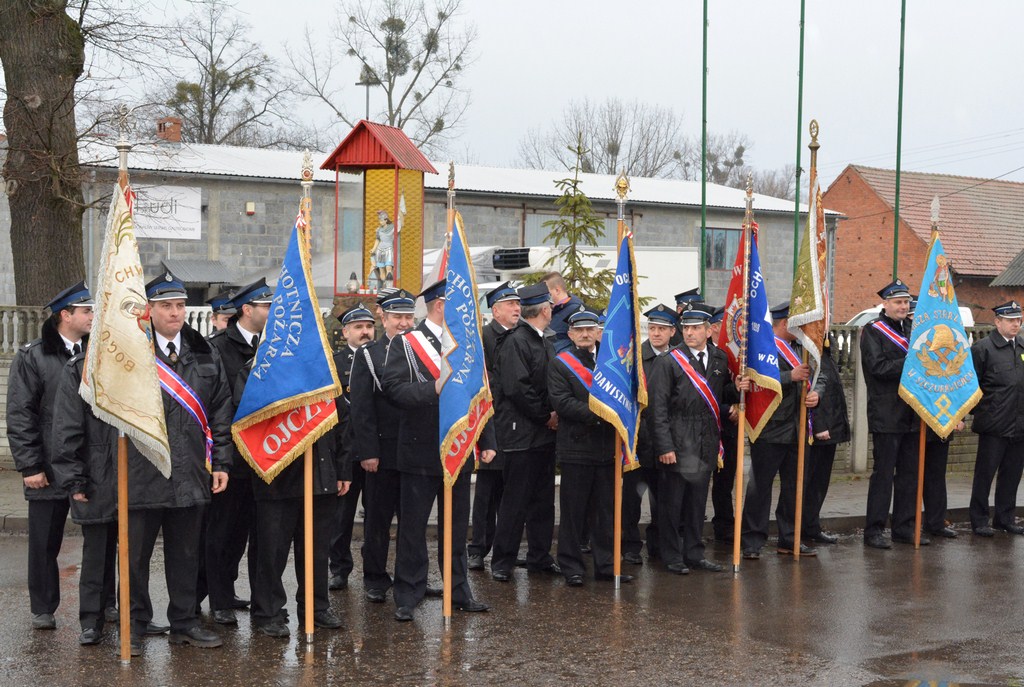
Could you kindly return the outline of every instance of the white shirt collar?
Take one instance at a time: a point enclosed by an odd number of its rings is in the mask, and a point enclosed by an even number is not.
[[[692,348],[688,347],[691,354],[694,358],[698,358],[698,353],[704,353],[707,359],[707,347],[705,346],[704,348],[699,350]]]
[[[235,325],[245,341],[250,344],[254,336],[257,336],[257,333],[249,331],[243,327],[242,327],[240,323],[236,321]]]
[[[443,331],[441,326],[434,323],[428,319],[424,319],[423,321],[425,325],[428,329],[439,341],[441,340]]]
[[[60,336],[64,343],[65,347],[69,352],[73,352],[73,348],[75,344],[81,344],[81,340],[77,341],[72,341],[63,335],[58,332]]]
[[[156,337],[157,344],[165,355],[169,355],[169,351],[167,349],[167,343],[173,341],[175,348],[175,352],[181,354],[181,335],[179,331],[173,340],[169,340],[154,330],[154,333]]]
[[[672,345],[666,345],[663,349],[659,349],[652,344],[651,347],[652,351],[654,352],[657,357],[669,351]]]

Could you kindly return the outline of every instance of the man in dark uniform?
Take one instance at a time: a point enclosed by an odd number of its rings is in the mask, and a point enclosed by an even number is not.
[[[542,277],[541,281],[547,285],[552,304],[552,311],[549,329],[554,332],[553,347],[555,353],[565,350],[573,345],[568,336],[568,317],[579,310],[583,304],[579,297],[568,293],[566,284],[560,272],[549,272]]]
[[[613,533],[615,430],[610,424],[595,414],[589,407],[590,390],[600,329],[597,314],[584,308],[569,317],[569,337],[574,343],[573,347],[558,354],[548,369],[548,391],[552,406],[559,416],[556,444],[556,453],[561,472],[558,562],[569,586],[582,586],[585,567],[581,546],[581,536],[585,523],[590,523],[589,538],[593,555],[595,580],[610,580],[614,578],[613,553]],[[621,575],[621,582],[632,582],[632,575]]]
[[[230,428],[233,408],[228,383],[219,353],[203,337],[185,323],[185,286],[176,276],[167,272],[146,284],[157,359],[193,391],[207,420],[206,428],[176,399],[163,390],[163,404],[170,445],[171,477],[166,479],[150,461],[129,445],[129,553],[133,655],[142,654],[141,639],[153,617],[149,589],[150,562],[157,536],[162,532],[165,575],[169,599],[167,613],[171,628],[170,642],[209,648],[222,645],[221,637],[199,625],[196,595],[203,515],[210,502],[211,492],[218,495],[227,487],[232,458]],[[207,446],[207,428],[212,439],[212,448]]]
[[[504,491],[498,513],[491,563],[492,578],[505,582],[510,580],[525,525],[528,544],[527,567],[529,571],[561,573],[550,552],[554,523],[555,432],[559,420],[547,394],[547,368],[554,355],[552,345],[544,334],[551,320],[551,302],[547,285],[543,282],[519,289],[523,315],[520,324],[508,334],[498,351],[498,373],[504,407],[497,417],[497,439],[505,454]]]
[[[231,319],[236,313],[236,308],[232,301],[235,293],[232,287],[226,287],[213,297],[205,302],[211,307],[212,313],[210,321],[211,334],[221,331],[227,328]],[[233,381],[229,376],[229,382]]]
[[[969,513],[974,534],[991,538],[997,528],[1013,534],[1024,534],[1024,528],[1015,523],[1016,494],[1024,466],[1024,338],[1020,334],[1023,310],[1015,300],[994,308],[996,330],[972,346],[973,359],[983,397],[973,411],[974,419],[972,429],[979,437]],[[990,527],[988,499],[994,477],[996,480],[994,510]]]
[[[802,363],[802,348],[788,329],[789,301],[772,307],[771,314],[778,355],[778,366],[783,394],[781,401],[755,442],[751,443],[751,471],[744,503],[741,542],[744,559],[757,559],[768,537],[773,482],[777,474],[780,479],[780,494],[775,513],[778,530],[777,553],[792,554],[794,546],[799,545],[801,556],[816,556],[816,550],[800,542],[795,542],[796,480],[798,449],[799,406],[802,386],[806,385],[811,376],[809,365]],[[807,391],[806,404],[808,408],[816,408],[824,382],[819,376],[818,387]]]
[[[82,560],[80,568],[79,595],[80,645],[95,645],[101,643],[105,621],[104,611],[115,603],[114,595],[117,539],[117,429],[96,418],[78,392],[84,370],[84,354],[77,354],[62,370],[53,403],[54,415],[53,429],[54,451],[52,465],[59,487],[71,495],[71,513],[73,521],[82,528]]]
[[[493,543],[498,509],[503,491],[503,474],[505,459],[499,445],[495,459],[488,464],[478,460],[472,508],[472,540],[468,547],[468,566],[470,570],[484,570],[484,557],[490,553]],[[504,403],[501,396],[500,385],[497,369],[497,351],[500,344],[511,330],[517,326],[521,315],[520,298],[515,288],[507,281],[486,294],[487,303],[494,318],[481,330],[488,376],[496,414]]]
[[[401,412],[384,394],[381,378],[384,374],[392,340],[413,326],[415,297],[404,289],[390,289],[377,295],[384,333],[382,337],[361,347],[354,355],[350,379],[350,422],[352,439],[351,462],[359,464],[365,474],[364,494],[364,542],[362,548],[364,590],[368,601],[383,603],[393,580],[387,569],[391,524],[398,512],[400,495],[400,474],[398,470],[397,441]]]
[[[52,629],[56,627],[54,614],[61,600],[57,559],[62,543],[69,506],[67,494],[56,485],[51,465],[53,449],[51,433],[54,395],[64,366],[72,356],[85,348],[93,320],[93,302],[84,281],[64,290],[46,305],[51,314],[43,324],[41,337],[23,346],[14,357],[9,373],[6,419],[8,441],[16,469],[21,473],[29,516],[28,584],[33,628]]]
[[[712,519],[712,523],[715,540],[721,542],[733,542],[735,534],[734,503],[733,491],[737,466],[738,410],[736,404],[730,403],[723,406],[722,429],[722,442],[724,451],[721,468],[714,471],[712,476],[711,497],[714,515]],[[708,339],[708,346],[717,347],[721,327],[724,316],[724,307],[715,307],[712,312],[710,321],[710,335]]]
[[[426,538],[427,523],[434,503],[438,503],[438,512],[443,512],[444,484],[439,448],[439,401],[442,333],[446,282],[442,280],[428,287],[420,294],[427,307],[426,319],[392,343],[383,379],[385,394],[402,410],[398,442],[398,468],[401,474],[400,513],[393,594],[396,606],[395,618],[399,621],[414,620],[414,609],[426,595],[429,561]],[[452,488],[452,602],[454,608],[468,612],[487,611],[490,607],[475,600],[467,576],[466,538],[470,511],[470,481],[467,474],[458,479]],[[494,455],[493,447],[481,444],[483,461],[490,461]],[[438,564],[442,567],[444,537],[438,536]]]
[[[255,508],[251,480],[253,473],[232,442],[232,462],[229,485],[223,492],[213,495],[207,514],[205,550],[205,580],[214,622],[226,625],[237,624],[235,609],[247,607],[249,600],[238,597],[234,588],[240,562],[248,541],[249,548],[248,563],[250,587],[255,576],[256,560]],[[222,312],[232,311],[227,326],[211,335],[207,340],[220,354],[232,397],[239,383],[239,372],[249,364],[254,357],[269,314],[273,293],[263,278],[256,282],[241,288],[233,299],[220,308]]]
[[[334,355],[334,362],[343,391],[342,397],[338,399],[339,431],[344,440],[345,451],[349,450],[352,437],[350,419],[350,379],[354,354],[362,346],[372,341],[375,334],[375,317],[365,306],[359,304],[338,315],[346,345]],[[336,590],[347,588],[349,575],[354,567],[351,545],[355,516],[361,494],[364,501],[364,509],[368,507],[363,489],[365,482],[365,471],[355,460],[348,460],[348,467],[351,471],[351,486],[340,500],[335,513],[336,520],[330,550],[330,573],[329,589]]]
[[[657,497],[658,475],[657,460],[652,442],[650,412],[646,411],[641,415],[637,441],[637,455],[640,467],[623,474],[622,521],[622,557],[624,561],[638,565],[642,564],[643,560],[640,555],[643,544],[639,530],[643,494],[647,492],[650,511],[650,522],[645,530],[649,558],[657,558],[659,550],[659,535],[657,515]],[[675,310],[662,303],[644,313],[648,323],[648,338],[641,346],[641,353],[645,374],[649,377],[656,360],[671,349],[670,340],[677,331],[678,316]]]
[[[867,412],[869,429],[872,433],[874,462],[868,491],[864,537],[865,545],[886,550],[892,546],[883,533],[892,503],[892,537],[894,541],[913,544],[914,538],[918,436],[918,419],[912,408],[899,397],[898,390],[908,346],[910,295],[909,288],[897,278],[878,292],[884,303],[881,314],[862,328],[860,343],[861,362],[868,394]],[[925,546],[930,540],[922,535],[920,543]]]
[[[691,304],[695,305],[704,303],[704,299],[699,286],[694,288],[677,294],[674,297],[676,305],[676,312],[681,315],[686,308],[687,304]],[[674,334],[670,343],[673,348],[682,344],[683,340],[681,332],[677,331]]]
[[[657,359],[648,373],[652,439],[660,473],[658,479],[658,494],[660,553],[669,571],[686,575],[691,567],[716,573],[723,569],[721,565],[705,558],[702,534],[711,475],[720,457],[720,430],[722,411],[730,381],[727,356],[720,350],[707,345],[709,310],[691,302],[686,304],[679,320],[684,343]]]

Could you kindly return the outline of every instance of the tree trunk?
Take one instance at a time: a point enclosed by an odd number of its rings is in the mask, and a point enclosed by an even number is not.
[[[11,238],[17,301],[19,305],[43,305],[61,290],[82,279],[85,271],[82,244],[83,199],[80,176],[75,117],[75,86],[84,66],[84,39],[78,26],[66,13],[67,0],[4,0],[0,15],[0,56],[6,81],[7,97],[3,116],[9,143],[3,171],[11,218]]]

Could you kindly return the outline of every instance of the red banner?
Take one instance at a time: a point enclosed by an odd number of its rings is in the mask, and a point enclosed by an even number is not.
[[[489,417],[493,405],[490,399],[486,398],[471,406],[468,416],[468,426],[461,432],[452,438],[449,452],[443,457],[446,475],[456,475],[471,451],[475,448],[477,435],[481,429],[480,425]]]
[[[258,467],[265,479],[272,478],[292,461],[283,464],[281,459],[308,437],[321,435],[337,422],[336,402],[332,399],[292,409],[251,425],[239,431],[238,436],[249,450],[252,461]]]

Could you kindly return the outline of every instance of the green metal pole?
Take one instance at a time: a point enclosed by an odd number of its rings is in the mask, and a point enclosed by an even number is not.
[[[802,111],[803,89],[804,53],[805,0],[801,0],[800,7],[799,54],[798,89],[797,126],[796,153],[796,177],[794,217],[793,252],[793,272],[796,274],[799,249],[800,233],[800,213],[799,209],[800,199],[802,139]]]
[[[701,294],[706,297],[706,274],[707,246],[706,225],[707,217],[706,194],[707,177],[706,168],[707,134],[707,78],[708,74],[707,59],[708,13],[708,0],[703,1],[703,60],[702,83],[702,122],[701,155],[701,216],[700,281]]]
[[[900,188],[901,166],[902,117],[903,105],[904,50],[906,6],[906,0],[901,2],[901,21],[900,36],[899,69],[897,132],[894,213],[893,252],[893,266],[892,277],[894,281],[898,276],[898,269],[899,253],[898,249],[899,233]]]

